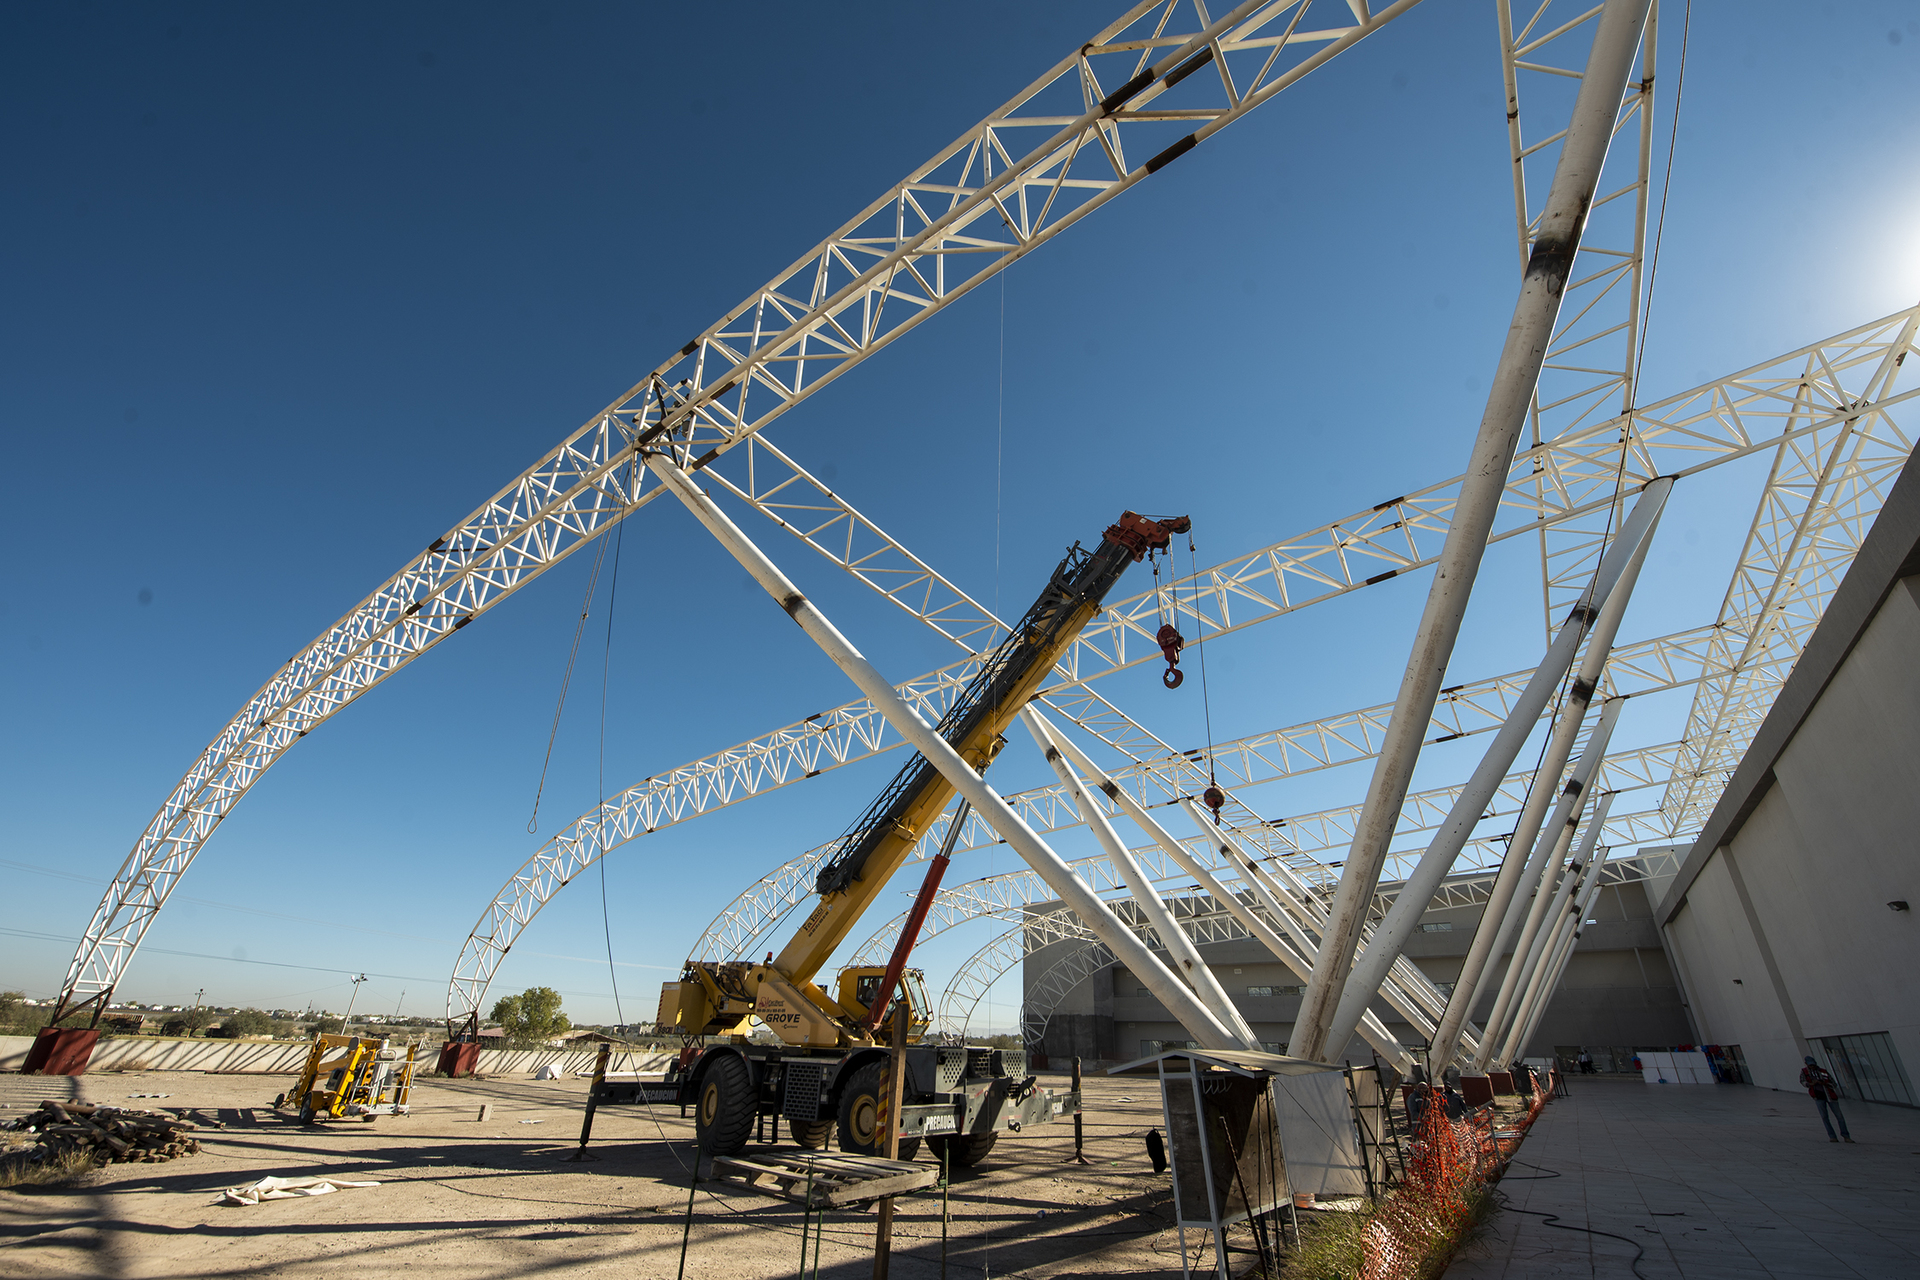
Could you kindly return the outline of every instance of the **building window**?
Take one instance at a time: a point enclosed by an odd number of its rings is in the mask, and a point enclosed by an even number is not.
[[[1139,997],[1145,997],[1149,995],[1149,990],[1144,986],[1140,986],[1136,988],[1135,994]]]
[[[1453,923],[1449,921],[1431,922],[1422,923],[1420,927],[1422,932],[1430,933],[1449,932],[1453,930]]]
[[[1453,993],[1456,984],[1452,982],[1436,982],[1432,984],[1438,992],[1449,996]]]
[[[1142,1057],[1150,1057],[1160,1053],[1185,1049],[1197,1049],[1201,1047],[1196,1041],[1188,1040],[1183,1041],[1148,1039],[1140,1040]]]
[[[1270,986],[1249,986],[1246,994],[1250,997],[1271,997],[1274,993],[1274,989]]]
[[[1878,1033],[1819,1038],[1818,1043],[1845,1096],[1911,1107],[1917,1105],[1912,1087],[1888,1033]]]
[[[1246,993],[1250,997],[1266,997],[1296,995],[1303,995],[1306,988],[1302,985],[1283,985],[1281,986],[1249,986]]]

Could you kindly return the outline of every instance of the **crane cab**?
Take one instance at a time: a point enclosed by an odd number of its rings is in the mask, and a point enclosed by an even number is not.
[[[862,967],[849,967],[839,974],[837,1003],[857,1020],[864,1021],[871,1012],[872,1004],[885,973],[885,967]],[[895,999],[905,999],[909,1009],[909,1041],[917,1041],[931,1024],[932,1016],[931,1004],[924,983],[923,970],[909,968],[902,971]]]

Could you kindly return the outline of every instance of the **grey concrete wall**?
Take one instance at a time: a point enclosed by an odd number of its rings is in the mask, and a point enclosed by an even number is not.
[[[125,1036],[100,1039],[89,1063],[89,1071],[127,1070],[135,1062],[150,1070],[272,1074],[297,1072],[306,1061],[311,1041],[239,1041]],[[587,1051],[482,1049],[477,1067],[481,1075],[530,1074],[556,1061],[564,1074],[593,1070],[598,1047]],[[33,1042],[31,1037],[0,1036],[0,1072],[18,1072]],[[674,1055],[658,1053],[623,1060],[616,1056],[614,1069],[648,1073],[663,1072]],[[421,1048],[419,1071],[432,1071],[440,1048],[437,1042]]]
[[[1920,913],[1889,910],[1889,900],[1920,901],[1920,580],[1908,577],[1896,583],[1772,764],[1770,781],[1728,841],[1713,848],[1677,901],[1660,904],[1706,1043],[1739,1044],[1757,1084],[1795,1088],[1806,1038],[1887,1031],[1911,1078],[1920,1079],[1920,992],[1912,978],[1920,962]]]
[[[1644,887],[1634,883],[1602,891],[1590,917],[1599,923],[1587,926],[1526,1055],[1547,1056],[1558,1046],[1665,1047],[1694,1042],[1677,982],[1669,965]],[[1184,1041],[1187,1033],[1124,967],[1115,965],[1085,981],[1063,1002],[1046,1032],[1045,1052],[1088,1055],[1085,1044],[1111,1043],[1115,1059],[1124,1060],[1146,1055],[1145,1041]],[[1299,994],[1250,995],[1249,987],[1298,987],[1303,981],[1251,939],[1202,946],[1203,957],[1263,1043],[1285,1046],[1301,1003]],[[1415,933],[1407,954],[1438,983],[1455,979],[1483,909],[1473,906],[1430,911],[1422,923],[1451,923],[1451,930]],[[1424,1038],[1381,1001],[1373,1009],[1402,1044],[1418,1045]],[[1027,987],[1073,944],[1057,944],[1030,957],[1025,968]],[[1358,1037],[1330,1060],[1363,1063],[1371,1059],[1372,1048]],[[1498,986],[1484,986],[1474,1009],[1476,1021],[1489,1011]]]

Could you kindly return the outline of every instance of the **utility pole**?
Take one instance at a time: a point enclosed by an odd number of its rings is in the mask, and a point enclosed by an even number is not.
[[[396,1019],[400,1016],[400,1012],[406,992],[404,988],[397,1000],[394,1015]]]
[[[343,1020],[343,1033],[350,1034],[350,1022],[352,1010],[361,984],[368,980],[366,975],[360,974],[349,979],[353,984],[353,991],[346,1014]]]

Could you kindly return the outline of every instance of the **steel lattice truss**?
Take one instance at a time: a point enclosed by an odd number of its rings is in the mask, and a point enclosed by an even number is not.
[[[1849,436],[1876,441],[1871,473],[1886,480],[1912,445],[1891,411],[1913,396],[1882,376],[1912,347],[1916,308],[1869,324],[1607,422],[1586,424],[1520,454],[1511,471],[1496,540],[1589,515],[1660,474],[1687,476],[1768,450],[1785,453],[1850,421]],[[1160,655],[1151,638],[1168,595],[1188,634],[1230,634],[1429,564],[1445,534],[1457,477],[1197,573],[1162,594],[1147,591],[1111,607],[1088,629],[1059,668],[1049,699],[1092,728],[1102,707],[1065,702],[1070,680],[1086,682]],[[866,700],[858,700],[652,778],[609,799],[550,840],[498,893],[456,966],[451,1015],[477,1006],[500,960],[529,920],[568,881],[604,854],[637,836],[899,745],[897,736]],[[1711,627],[1658,642],[1648,655],[1654,677],[1636,689],[1640,649],[1621,645],[1609,666],[1621,692],[1643,692],[1692,679],[1709,662],[1724,671],[1743,654],[1761,715],[1790,668],[1798,646],[1748,651],[1737,621],[1724,618]],[[1381,706],[1287,732],[1270,749],[1328,766],[1369,756],[1390,708]],[[1437,710],[1435,741],[1491,727],[1507,714],[1502,698],[1526,678],[1523,671],[1484,704],[1465,687],[1448,690]],[[897,686],[923,716],[939,717],[976,669],[977,656]],[[937,576],[915,557],[903,579],[924,572],[923,602],[907,602],[915,616],[986,618],[978,604],[949,606],[930,584]],[[763,485],[757,474],[728,485],[780,519],[777,493],[800,469],[781,461],[773,483]],[[1712,796],[1744,747],[1745,737],[1722,734],[1737,750],[1688,765]],[[892,543],[837,497],[819,522]],[[1880,490],[1861,488],[1847,514],[1861,533],[1879,507]],[[1103,739],[1129,749],[1150,739],[1115,712]],[[866,557],[849,531],[846,552],[815,544],[845,563]],[[1158,759],[1183,773],[1195,770],[1186,753],[1169,752]],[[1830,558],[1829,571],[1844,572],[1844,561]],[[1538,478],[1554,480],[1544,499]],[[1677,817],[1665,835],[1685,830]],[[1231,774],[1235,753],[1221,757]]]
[[[1698,689],[1686,731],[1687,754],[1662,806],[1677,827],[1696,828],[1705,822],[1722,789],[1705,781],[1734,769],[1819,621],[1913,447],[1913,432],[1903,429],[1886,407],[1902,397],[1888,394],[1912,342],[1920,316],[1910,312],[1899,324],[1899,338],[1873,362],[1873,377],[1864,384],[1841,374],[1815,352],[1799,364],[1799,381],[1780,387],[1796,399],[1789,421],[1814,424],[1786,436],[1778,450],[1716,625],[1716,674]]]
[[[1036,911],[1029,909],[995,915],[1015,922],[958,966],[941,999],[938,1019],[943,1034],[964,1039],[978,1004],[1000,978],[1046,948],[1063,942],[1076,944],[1053,961],[1024,987],[1022,1010],[1023,1038],[1035,1046],[1057,1006],[1078,986],[1108,969],[1115,957],[1069,910]],[[1244,940],[1252,936],[1240,922],[1206,895],[1186,894],[1166,899],[1183,931],[1198,944]],[[1641,882],[1674,872],[1678,860],[1667,850],[1653,850],[1603,864],[1600,883],[1604,886]],[[1448,878],[1435,898],[1436,908],[1484,903],[1495,873],[1491,870]],[[1137,933],[1147,934],[1125,902],[1120,914]],[[1389,903],[1397,885],[1382,886]]]
[[[1651,167],[1659,4],[1654,0],[1640,51],[1640,75],[1630,82],[1618,112],[1604,180],[1582,234],[1578,269],[1570,280],[1529,415],[1532,443],[1562,435],[1583,423],[1627,413],[1634,409],[1645,275],[1645,255]],[[1534,201],[1547,191],[1602,6],[1566,0],[1496,0],[1519,265],[1523,272],[1536,236],[1540,212]],[[1592,575],[1620,509],[1608,506],[1581,518],[1540,529],[1540,549],[1548,637],[1555,632]],[[1544,471],[1536,478],[1542,500],[1568,504],[1575,495],[1557,490],[1556,477]]]
[[[404,567],[277,672],[210,743],[161,807],[110,884],[62,987],[62,1008],[110,993],[152,920],[219,821],[289,746],[361,694],[656,496],[634,451],[648,440],[672,437],[703,453],[702,464],[746,441],[778,416],[993,275],[1406,12],[1417,0],[1405,0],[1327,30],[1304,25],[1311,2],[1251,0],[1215,19],[1191,0],[1142,2],[933,157],[701,333]]]

